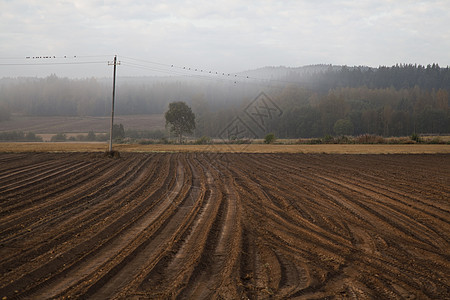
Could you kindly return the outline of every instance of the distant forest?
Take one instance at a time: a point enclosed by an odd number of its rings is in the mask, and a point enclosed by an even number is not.
[[[237,116],[241,116],[246,106],[262,91],[282,110],[282,115],[272,119],[266,124],[265,133],[272,132],[279,138],[306,138],[345,134],[351,135],[372,134],[384,136],[405,136],[413,134],[450,134],[450,111],[449,107],[450,67],[442,68],[435,64],[426,66],[406,64],[379,68],[321,65],[296,68],[268,67],[241,73],[234,78],[192,77],[174,77],[118,78],[116,109],[116,114],[160,114],[166,111],[169,103],[173,101],[186,101],[197,115],[197,128],[194,135],[216,137]],[[108,116],[111,109],[111,84],[109,79],[66,79],[53,75],[46,78],[4,78],[0,80],[0,123],[16,115],[43,116]]]

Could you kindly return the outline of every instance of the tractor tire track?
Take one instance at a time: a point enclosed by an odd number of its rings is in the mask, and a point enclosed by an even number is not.
[[[139,153],[125,153],[120,159],[114,160],[90,153],[30,153],[22,154],[0,153],[0,269],[0,297],[14,298],[165,299],[286,299],[335,298],[450,299],[450,203],[450,171],[442,166],[450,164],[450,155],[359,155],[283,154]]]

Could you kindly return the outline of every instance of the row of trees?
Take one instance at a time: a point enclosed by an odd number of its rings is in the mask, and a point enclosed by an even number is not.
[[[42,142],[42,137],[38,136],[35,133],[31,132],[14,131],[10,132],[0,132],[0,141],[6,141],[25,142]]]
[[[345,134],[351,135],[372,134],[387,136],[406,136],[415,133],[426,133],[441,134],[450,132],[449,92],[444,89],[426,91],[417,86],[409,89],[396,89],[392,87],[380,89],[371,89],[367,87],[349,88],[339,88],[331,90],[326,94],[321,94],[308,89],[295,86],[289,86],[279,91],[273,89],[270,93],[273,102],[282,109],[283,113],[280,117],[268,119],[265,128],[267,132],[273,132],[280,138],[295,138],[302,137],[306,138]],[[234,117],[242,115],[245,105],[239,109],[233,108],[216,112],[199,112],[197,131],[199,135],[216,136]],[[244,120],[249,127],[257,130],[257,125],[251,120]],[[257,132],[262,137],[263,132]]]

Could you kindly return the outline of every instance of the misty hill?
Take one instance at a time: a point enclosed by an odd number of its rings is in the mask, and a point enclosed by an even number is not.
[[[342,70],[343,66],[330,65],[322,64],[317,65],[313,65],[298,67],[293,67],[277,66],[279,67],[269,66],[260,68],[252,70],[245,71],[238,73],[243,76],[247,76],[260,79],[267,79],[280,80],[287,79],[293,76],[298,77],[302,77],[307,78],[313,75],[326,72],[337,71]]]
[[[450,71],[449,67],[441,68],[436,64],[426,66],[406,64],[397,65],[389,67],[380,66],[379,68],[373,68],[365,66],[358,66],[314,65],[299,67],[268,67],[242,72],[241,74],[251,77],[294,84],[301,84],[306,87],[324,92],[334,88],[343,87],[352,87],[367,86],[371,88],[384,88],[392,86],[396,88],[411,88],[417,85],[428,90],[441,88],[446,89],[450,89]]]

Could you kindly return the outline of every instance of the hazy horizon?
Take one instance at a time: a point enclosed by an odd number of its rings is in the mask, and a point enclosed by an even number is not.
[[[307,1],[259,2],[243,1],[207,2],[173,0],[155,4],[144,1],[81,1],[31,2],[26,0],[4,1],[0,2],[0,77],[45,77],[51,74],[69,78],[111,77],[112,67],[108,64],[116,53],[122,63],[118,70],[119,77],[192,74],[205,72],[236,73],[268,66],[297,67],[320,64],[379,67],[405,63],[425,65],[435,63],[445,68],[450,62],[450,1],[362,1],[358,2],[340,1],[311,2]]]

